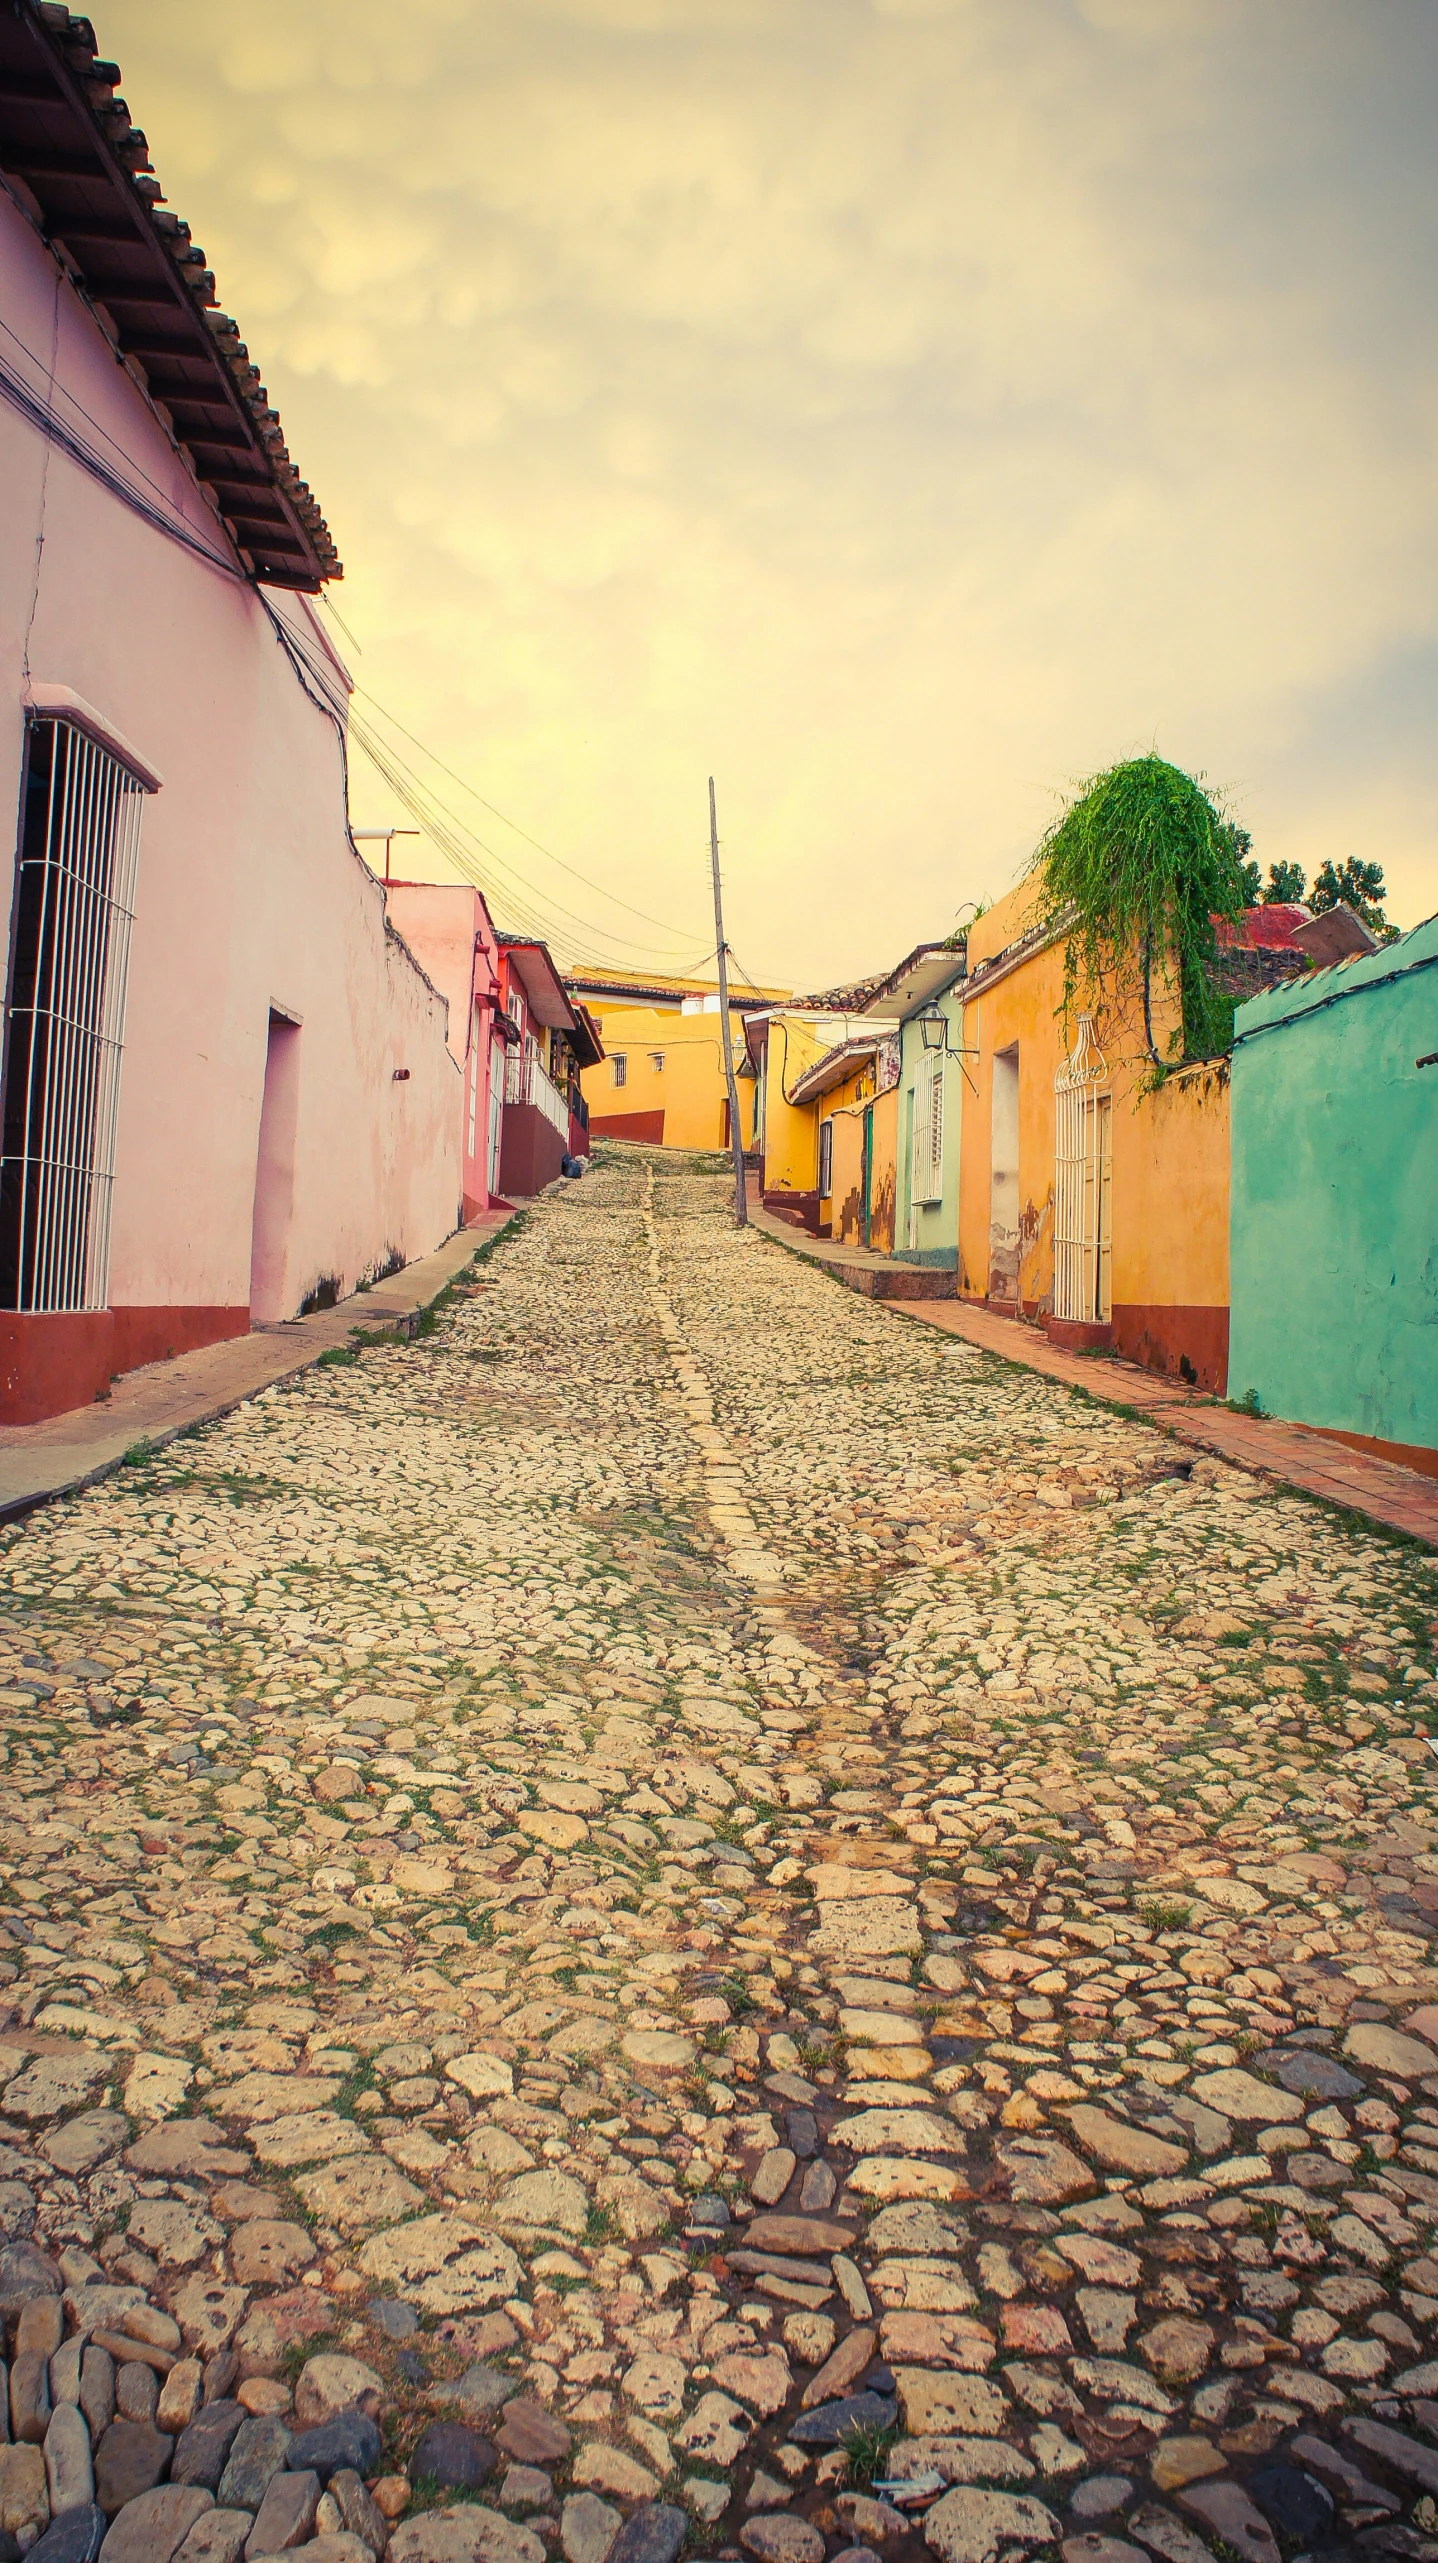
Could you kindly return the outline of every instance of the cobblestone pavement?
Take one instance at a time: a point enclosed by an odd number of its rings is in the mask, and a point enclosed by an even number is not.
[[[1433,1560],[1169,1443],[1139,1422],[889,1317],[726,1220],[723,1176],[630,1152],[541,1204],[417,1340],[334,1361],[4,1535],[1,1546],[0,2275],[12,2444],[0,2446],[0,2553],[144,2563],[286,2554],[357,2563],[671,2563],[681,2544],[789,2563],[872,2549],[891,2563],[1062,2553],[1068,2563],[1277,2563],[1300,2552],[1438,2558],[1438,2021]]]

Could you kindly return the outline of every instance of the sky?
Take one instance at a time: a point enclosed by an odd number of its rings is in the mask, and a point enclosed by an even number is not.
[[[808,988],[884,967],[1014,883],[1067,794],[1116,757],[1153,748],[1203,775],[1252,834],[1259,861],[1379,860],[1402,925],[1438,909],[1438,476],[1435,472],[1438,8],[1421,0],[771,0],[244,0],[97,0],[93,19],[171,203],[202,242],[347,564],[327,623],[388,738],[462,827],[500,924],[547,928],[560,954],[644,972],[692,967],[713,950],[706,778],[716,776],[729,942],[752,979]],[[355,824],[410,823],[393,787],[354,754]],[[442,876],[443,856],[403,842],[406,869]]]

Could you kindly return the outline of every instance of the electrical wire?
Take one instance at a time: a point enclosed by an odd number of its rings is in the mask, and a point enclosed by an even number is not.
[[[495,849],[466,825],[431,789],[350,701],[335,694],[333,669],[315,662],[299,634],[287,628],[287,647],[303,656],[310,677],[323,693],[333,717],[340,720],[409,813],[461,873],[495,903],[507,905],[517,922],[542,939],[572,945],[571,928],[577,928],[587,946],[606,945],[618,955],[640,954],[655,959],[669,958],[673,948],[651,946],[602,927],[548,895],[542,901]],[[503,880],[500,887],[476,855],[476,847]],[[606,966],[633,968],[626,958],[617,958]]]
[[[670,921],[661,919],[623,899],[555,854],[483,795],[463,777],[447,766],[437,754],[411,732],[366,689],[357,685],[354,690],[385,720],[441,772],[526,843],[561,870],[631,914],[668,932],[680,932]]]
[[[32,424],[50,445],[58,446],[72,461],[158,531],[181,544],[212,567],[241,584],[247,583],[242,569],[209,543],[201,532],[164,501],[163,492],[149,498],[77,428],[60,417],[21,377],[4,355],[0,353],[0,396]],[[125,459],[150,491],[157,487]]]

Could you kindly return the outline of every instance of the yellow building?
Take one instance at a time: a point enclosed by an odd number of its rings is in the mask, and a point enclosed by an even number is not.
[[[606,1057],[581,1079],[591,1135],[694,1150],[726,1149],[731,1141],[717,982],[652,976],[640,980],[615,972],[579,969],[565,976],[569,994],[582,1000],[600,1030]],[[756,1085],[745,1047],[744,1015],[786,992],[730,988],[730,1022],[740,1106],[741,1137],[746,1148],[755,1147]]]
[[[969,928],[962,1038],[974,1084],[963,1115],[959,1205],[959,1294],[1043,1323],[1061,1342],[1115,1351],[1220,1392],[1226,1384],[1228,1327],[1229,1063],[1219,1060],[1172,1071],[1156,1088],[1142,1038],[1138,990],[1089,1012],[1064,1010],[1065,932],[1042,917],[1037,884],[1028,879]],[[1160,1056],[1181,1018],[1174,990],[1155,984],[1152,1025]]]
[[[897,1086],[897,1038],[860,1017],[880,983],[873,978],[857,986],[749,1015],[746,1027],[750,1062],[758,1084],[757,1122],[763,1205],[815,1234],[843,1236],[890,1251],[893,1243],[896,1111],[887,1090]]]

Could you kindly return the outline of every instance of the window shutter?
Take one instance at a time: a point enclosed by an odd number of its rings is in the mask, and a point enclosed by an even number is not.
[[[942,1192],[942,1167],[944,1132],[944,1087],[943,1072],[941,1068],[935,1071],[932,1078],[929,1126],[930,1148],[930,1198],[939,1198]]]

